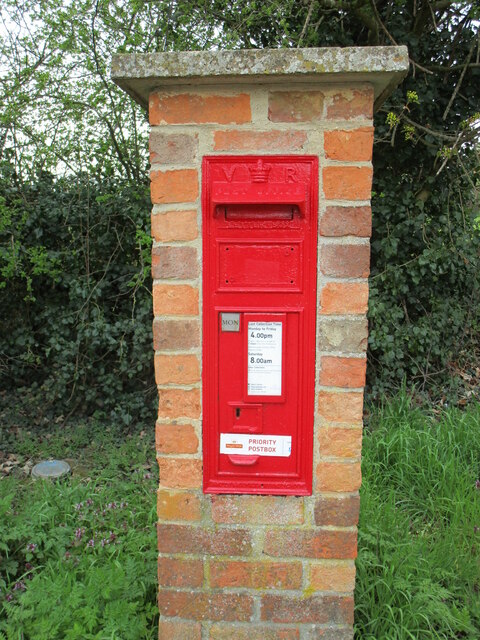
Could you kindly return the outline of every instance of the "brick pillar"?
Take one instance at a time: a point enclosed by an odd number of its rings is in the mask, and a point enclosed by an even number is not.
[[[139,76],[114,66],[116,81],[136,96],[149,96],[153,252],[152,256],[155,368],[159,397],[156,443],[160,477],[158,496],[158,562],[160,625],[160,640],[344,640],[353,638],[353,598],[359,500],[363,394],[366,363],[371,181],[372,119],[374,100],[393,84],[391,68],[381,83],[363,70],[347,74],[340,61],[339,71],[304,75],[308,66],[287,72],[285,58],[299,61],[298,51],[282,52],[283,68],[251,73],[242,56],[256,56],[263,61],[279,52],[231,52],[233,63],[219,71],[212,62],[223,52],[197,54],[197,75],[186,84],[182,74],[166,79],[161,59],[157,57],[157,80],[137,87]],[[201,405],[202,331],[201,163],[203,155],[228,154],[283,154],[317,155],[319,160],[319,210],[316,376],[314,420],[313,494],[309,496],[207,495],[202,492],[202,409]],[[388,65],[382,57],[382,74],[396,55],[396,82],[406,70],[405,50],[396,48]],[[343,66],[350,64],[343,49]]]

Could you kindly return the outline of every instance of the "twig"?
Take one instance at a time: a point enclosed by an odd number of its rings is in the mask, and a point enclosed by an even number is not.
[[[431,2],[428,2],[428,6],[430,10],[434,27],[437,32],[438,30],[438,28],[433,9],[430,3]]]
[[[308,27],[313,11],[313,10],[316,0],[311,0],[311,1],[306,18],[305,22],[302,29],[297,45],[297,48],[300,48],[302,41]]]
[[[452,155],[446,155],[439,169],[435,175],[435,177],[439,177],[438,176],[444,168],[446,165],[451,156]],[[457,145],[461,137],[461,133],[459,133],[455,142],[451,149],[452,153],[453,152]]]
[[[388,30],[382,21],[378,12],[375,2],[375,0],[371,0],[371,5],[372,7],[377,21],[380,26],[390,40],[394,46],[398,46],[398,44]]]
[[[442,118],[445,121],[448,114],[461,85],[472,56],[477,43],[474,41],[471,46],[469,52],[467,56],[466,62],[458,82],[453,92],[449,102],[446,108]]]

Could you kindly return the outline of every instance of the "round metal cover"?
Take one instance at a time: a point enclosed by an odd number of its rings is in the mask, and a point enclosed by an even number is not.
[[[31,473],[32,477],[37,478],[52,478],[54,479],[59,478],[71,472],[69,464],[61,460],[47,460],[39,463],[34,466]]]

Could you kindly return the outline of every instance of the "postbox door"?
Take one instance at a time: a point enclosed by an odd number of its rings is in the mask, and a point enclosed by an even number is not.
[[[260,493],[305,495],[311,492],[312,459],[316,290],[317,158],[303,156],[227,157],[204,158],[203,170],[204,277],[203,288],[204,352],[203,370],[204,491],[216,493]]]

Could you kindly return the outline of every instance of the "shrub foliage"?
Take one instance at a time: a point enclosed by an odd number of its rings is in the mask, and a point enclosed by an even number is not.
[[[0,293],[0,363],[1,387],[11,391],[20,388],[41,412],[81,413],[106,412],[125,425],[135,418],[151,415],[154,388],[151,350],[150,235],[147,220],[148,194],[144,184],[133,185],[117,177],[96,181],[87,177],[54,179],[50,174],[42,174],[25,184],[18,184],[5,174],[0,185],[2,196],[0,203],[0,273],[2,277]]]

